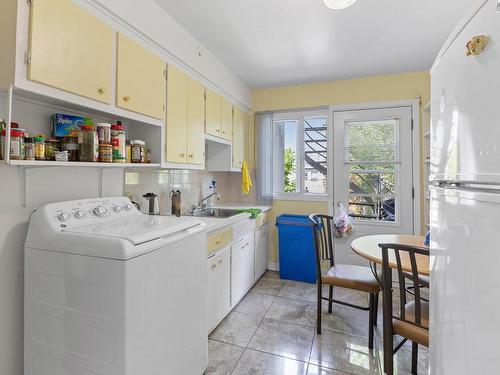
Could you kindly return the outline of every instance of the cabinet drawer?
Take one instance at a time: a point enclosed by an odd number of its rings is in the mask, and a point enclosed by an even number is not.
[[[208,240],[207,245],[208,255],[221,248],[228,245],[232,242],[233,234],[232,228],[228,228],[226,229],[208,236]]]
[[[267,212],[263,213],[265,212],[261,213],[256,217],[256,228],[258,228],[266,224],[268,224],[269,220],[269,215]]]

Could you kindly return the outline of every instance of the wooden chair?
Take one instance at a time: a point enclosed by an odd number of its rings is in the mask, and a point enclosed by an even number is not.
[[[328,312],[332,314],[332,304],[335,303],[365,311],[369,311],[369,348],[373,350],[374,330],[374,326],[377,325],[377,316],[379,293],[381,289],[380,285],[374,276],[370,268],[361,266],[342,264],[335,264],[334,259],[333,239],[337,230],[333,222],[333,216],[318,214],[311,214],[310,219],[313,224],[313,229],[316,259],[317,269],[317,333],[321,334],[322,300],[328,300]],[[369,293],[369,306],[365,307],[334,299],[333,296],[333,287],[335,286],[336,286]],[[323,285],[329,285],[329,298],[323,297],[322,289]],[[322,274],[322,264],[327,261],[329,268],[326,273]]]
[[[409,246],[404,246],[396,244],[378,244],[382,250],[382,275],[384,310],[384,369],[387,375],[392,375],[394,371],[393,356],[408,340],[412,340],[412,357],[411,374],[417,374],[418,356],[418,344],[429,347],[429,303],[421,295],[421,288],[429,286],[428,279],[421,277],[418,273],[418,264],[417,257],[429,256],[429,249],[425,247]],[[398,313],[393,312],[392,292],[393,288],[392,271],[389,264],[389,251],[393,251],[396,267],[400,300],[400,308]],[[404,338],[394,349],[394,334],[396,334]],[[406,286],[407,279],[413,284],[410,292]]]

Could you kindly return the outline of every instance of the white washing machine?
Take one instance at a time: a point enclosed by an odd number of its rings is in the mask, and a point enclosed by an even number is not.
[[[32,213],[25,249],[25,375],[201,375],[207,367],[206,277],[206,230],[204,224],[192,218],[179,218],[144,215],[135,208],[126,197],[79,200],[49,204]]]

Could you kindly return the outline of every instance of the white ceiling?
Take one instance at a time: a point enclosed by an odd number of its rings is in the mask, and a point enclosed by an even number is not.
[[[248,85],[253,88],[268,87],[310,82],[315,82],[429,69],[444,41],[472,4],[473,0],[360,0],[352,7],[342,11],[334,11],[326,8],[322,0],[155,0],[161,6]]]

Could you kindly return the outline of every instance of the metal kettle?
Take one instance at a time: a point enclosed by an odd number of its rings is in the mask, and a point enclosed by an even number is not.
[[[158,195],[153,193],[147,193],[142,196],[141,204],[140,205],[140,209],[144,214],[155,215],[160,215],[160,209],[159,204]]]

